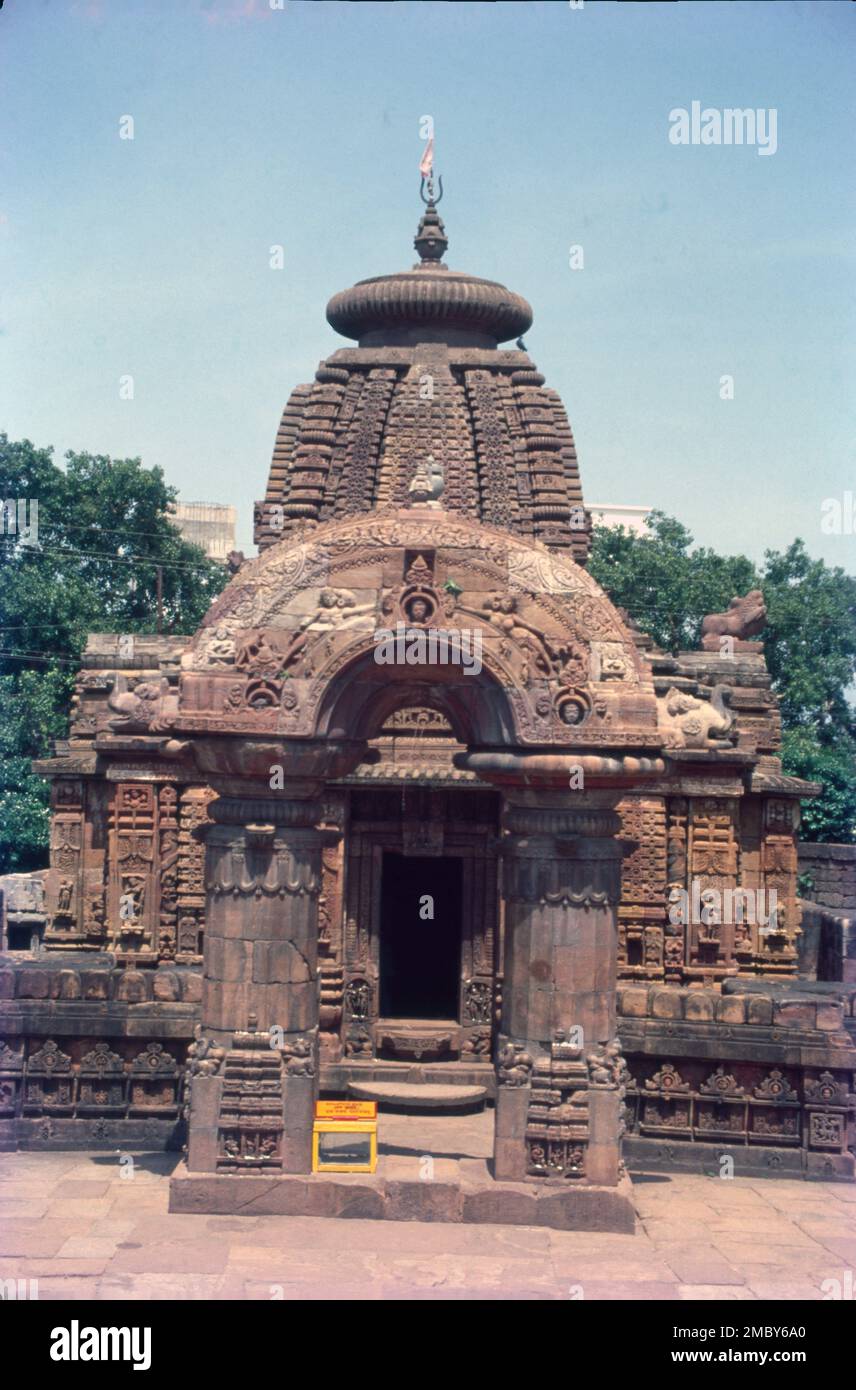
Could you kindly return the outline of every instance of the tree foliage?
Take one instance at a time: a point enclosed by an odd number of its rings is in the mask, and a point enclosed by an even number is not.
[[[856,578],[809,556],[802,541],[797,539],[783,552],[768,551],[760,568],[744,556],[722,556],[707,548],[693,548],[693,537],[681,523],[657,511],[650,515],[648,533],[641,536],[621,528],[595,527],[589,570],[614,600],[663,650],[673,653],[698,646],[704,615],[725,610],[732,597],[757,587],[763,591],[767,608],[764,649],[774,688],[780,700],[784,732],[782,754],[785,771],[823,784],[822,797],[803,806],[803,839],[850,841],[856,839],[856,737],[853,708],[848,698],[856,679]]]
[[[62,468],[54,462],[51,449],[37,449],[28,441],[13,442],[0,433],[0,499],[35,499],[38,504],[38,537],[36,545],[23,545],[17,535],[7,534],[0,543],[0,869],[24,869],[44,863],[48,832],[47,787],[30,769],[31,759],[48,756],[54,739],[65,735],[73,682],[88,631],[153,632],[157,631],[157,574],[161,567],[164,632],[192,633],[227,577],[225,571],[182,537],[168,515],[177,491],[166,485],[161,468],[145,469],[140,461],[69,452]]]

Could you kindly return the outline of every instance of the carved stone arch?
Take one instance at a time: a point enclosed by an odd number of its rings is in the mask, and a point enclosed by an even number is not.
[[[317,713],[313,736],[362,740],[376,737],[389,717],[399,708],[416,705],[434,709],[446,717],[457,739],[465,745],[514,745],[518,738],[513,704],[509,691],[492,666],[492,659],[482,656],[483,664],[480,674],[468,675],[458,667],[386,667],[375,664],[373,644],[333,678],[327,685]]]
[[[659,749],[658,712],[649,665],[618,611],[587,572],[538,544],[509,537],[495,528],[420,506],[319,526],[309,539],[272,546],[240,574],[213,606],[183,659],[178,708],[161,711],[159,726],[183,732],[236,733],[248,739],[278,737],[299,741],[359,737],[399,700],[389,689],[409,685],[417,701],[433,689],[467,747],[580,749],[599,754],[610,748]],[[450,645],[411,664],[399,656],[374,666],[382,634],[403,629],[420,631]]]

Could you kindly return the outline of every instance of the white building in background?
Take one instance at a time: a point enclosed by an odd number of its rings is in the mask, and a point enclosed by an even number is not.
[[[235,549],[236,517],[236,507],[221,504],[195,501],[179,502],[173,507],[172,512],[176,526],[186,540],[201,547],[209,559],[225,562],[228,553]]]
[[[647,520],[653,509],[652,507],[640,506],[586,503],[587,510],[591,513],[593,525],[601,525],[614,528],[621,527],[641,535],[647,534]]]

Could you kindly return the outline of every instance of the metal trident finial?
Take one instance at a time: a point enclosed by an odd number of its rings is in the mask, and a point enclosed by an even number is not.
[[[423,176],[421,180],[420,195],[423,202],[427,205],[433,204],[435,206],[441,201],[443,194],[442,176],[438,176],[438,183],[439,191],[435,198],[434,187],[434,178],[433,173],[427,179]],[[426,184],[427,188],[428,196],[425,196]]]

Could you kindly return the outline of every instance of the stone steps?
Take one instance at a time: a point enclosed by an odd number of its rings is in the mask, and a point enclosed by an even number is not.
[[[358,1099],[375,1100],[381,1103],[416,1109],[458,1109],[473,1106],[483,1102],[487,1094],[486,1088],[478,1085],[464,1085],[394,1082],[351,1082],[347,1083],[349,1094]]]

